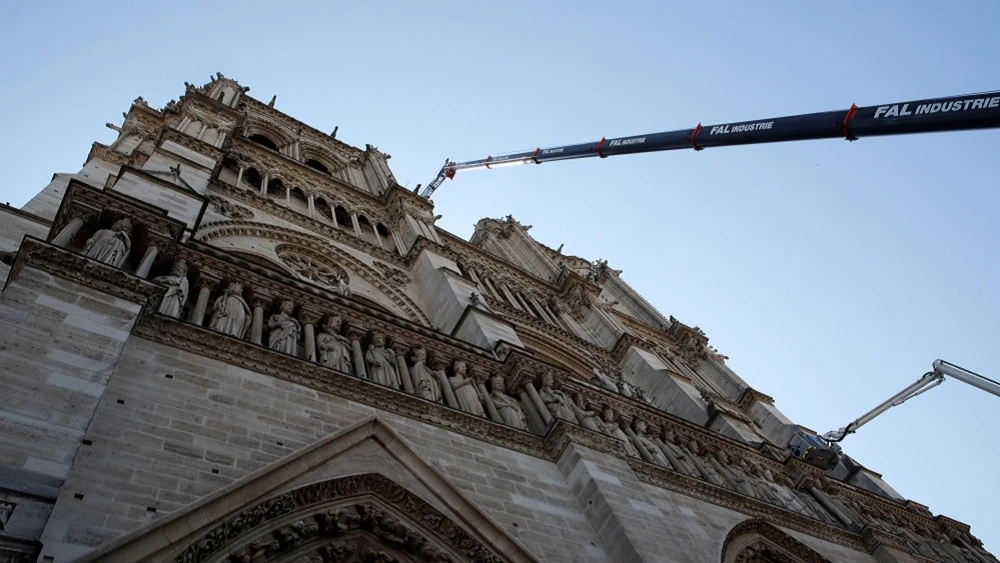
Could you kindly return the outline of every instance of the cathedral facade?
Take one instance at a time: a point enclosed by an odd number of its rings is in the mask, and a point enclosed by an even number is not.
[[[338,562],[880,562],[998,563],[964,524],[899,495],[876,473],[846,457],[826,471],[789,456],[786,445],[801,429],[728,367],[702,330],[658,312],[604,261],[589,261],[545,246],[513,217],[480,220],[468,242],[438,228],[432,202],[396,184],[385,154],[374,146],[352,147],[249,96],[247,88],[220,74],[157,110],[139,97],[128,110],[112,144],[94,144],[80,173],[59,175],[23,208],[0,207],[0,383],[0,562],[329,563]]]

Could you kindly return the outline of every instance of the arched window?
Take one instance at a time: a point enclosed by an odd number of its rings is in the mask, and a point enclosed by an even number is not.
[[[314,159],[308,159],[305,161],[305,165],[317,170],[326,174],[330,173],[329,169],[322,163]]]
[[[337,205],[334,210],[334,214],[336,225],[346,230],[353,231],[353,226],[350,215],[343,206]]]
[[[333,219],[332,210],[328,203],[321,197],[314,198],[314,204],[315,218],[316,218],[326,223],[332,223]]]
[[[390,232],[386,226],[379,222],[376,226],[376,231],[381,239],[382,247],[391,252],[396,251],[395,242]]]
[[[286,189],[284,186],[282,181],[278,178],[271,178],[268,182],[266,190],[266,195],[277,199],[286,199]]]
[[[197,137],[203,127],[203,125],[200,121],[196,120],[192,120],[186,125],[183,132],[193,137]]]
[[[262,134],[255,134],[250,137],[250,140],[262,146],[266,147],[275,151],[279,151],[278,146],[273,140],[266,136]]]
[[[309,215],[309,209],[308,200],[302,189],[295,187],[289,191],[289,202],[290,208],[305,215]]]
[[[206,143],[214,146],[219,138],[219,131],[213,127],[208,127],[201,136],[201,140]]]
[[[374,229],[368,219],[363,215],[358,217],[358,222],[364,239],[373,244],[377,245],[378,243],[376,238]]]
[[[249,168],[244,173],[242,179],[243,183],[259,191],[261,188],[262,182],[262,178],[259,172],[254,168]]]
[[[236,185],[236,182],[238,175],[239,164],[236,160],[230,157],[226,157],[223,161],[219,174],[219,180],[231,185]]]

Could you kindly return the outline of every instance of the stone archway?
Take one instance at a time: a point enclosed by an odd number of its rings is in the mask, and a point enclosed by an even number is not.
[[[502,559],[435,508],[381,474],[366,474],[340,478],[307,485],[244,508],[177,550],[166,560],[175,563],[370,563],[451,562],[502,563]]]
[[[752,519],[737,524],[728,534],[723,544],[721,562],[726,563],[831,563],[831,561],[806,545],[766,521],[758,519]]]

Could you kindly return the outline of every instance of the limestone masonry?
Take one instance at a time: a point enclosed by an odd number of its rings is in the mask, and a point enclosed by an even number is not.
[[[380,149],[352,147],[248,96],[248,89],[219,74],[158,110],[136,98],[111,145],[94,144],[81,172],[59,175],[23,208],[0,207],[0,385],[0,563],[92,561],[196,563],[447,562],[892,562],[997,563],[965,525],[900,496],[876,474],[848,457],[827,473],[790,457],[784,447],[799,428],[731,369],[701,330],[660,314],[603,261],[590,261],[544,246],[515,218],[482,219],[468,242],[437,227],[432,203],[397,184]]]

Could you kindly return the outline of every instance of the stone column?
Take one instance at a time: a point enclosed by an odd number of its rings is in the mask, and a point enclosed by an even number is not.
[[[408,368],[405,357],[409,347],[405,342],[393,338],[390,348],[394,351],[397,369],[405,392],[409,394],[414,394],[415,390]]]
[[[847,514],[832,502],[826,495],[826,493],[818,489],[814,486],[810,486],[808,491],[823,507],[837,518],[843,525],[849,529],[851,528],[854,522]]]
[[[136,276],[144,279],[147,278],[149,273],[158,253],[158,248],[150,244],[147,248],[135,272]]]
[[[260,194],[261,196],[265,196],[266,195],[268,180],[269,182],[269,174],[265,173],[262,179],[262,181],[260,190]]]
[[[438,378],[438,382],[440,386],[447,405],[453,408],[460,409],[458,402],[447,376],[445,369],[442,368],[434,370]]]
[[[308,196],[308,211],[310,217],[315,217],[315,212],[314,195],[310,193]]]
[[[63,227],[56,237],[51,242],[53,245],[66,248],[84,224],[84,218],[79,216],[72,218],[67,225]]]
[[[538,411],[546,426],[553,420],[547,408],[534,387],[532,383],[529,381],[524,383],[524,387]]]
[[[392,236],[397,249],[400,256],[406,256],[406,251],[405,246],[400,235],[397,231],[391,231]]]
[[[356,237],[363,238],[363,235],[359,221],[356,213],[351,213],[351,219],[354,229]]]
[[[305,360],[312,362],[317,362],[315,331],[315,325],[321,319],[321,315],[303,308],[299,312],[299,321],[303,324]]]
[[[258,345],[262,344],[263,327],[264,321],[265,306],[270,303],[272,297],[265,295],[254,295],[250,302],[253,308],[251,331],[251,342]]]
[[[365,328],[354,326],[349,326],[347,330],[347,335],[351,342],[352,350],[352,355],[354,372],[356,376],[364,379],[368,379],[366,372],[366,364],[364,354],[361,345],[361,339],[365,336],[366,332]]]
[[[491,395],[488,392],[485,385],[485,378],[480,377],[476,379],[476,384],[484,403],[489,418],[495,422],[503,423],[503,420],[492,401]]]
[[[519,397],[522,409],[531,421],[533,426],[537,430],[539,434],[544,434],[547,427],[546,423],[542,419],[529,394],[523,391],[516,395]]]
[[[198,283],[199,291],[195,306],[192,310],[188,320],[192,323],[201,326],[204,324],[204,318],[208,304],[211,290],[210,286],[215,284],[217,280],[211,280],[200,278]]]
[[[373,224],[372,227],[377,243],[377,244],[380,248],[384,248],[382,241],[382,239],[378,232],[377,225],[378,224]]]
[[[240,167],[239,165],[238,172],[235,186],[240,187],[244,171],[245,171],[245,167],[241,165]]]

